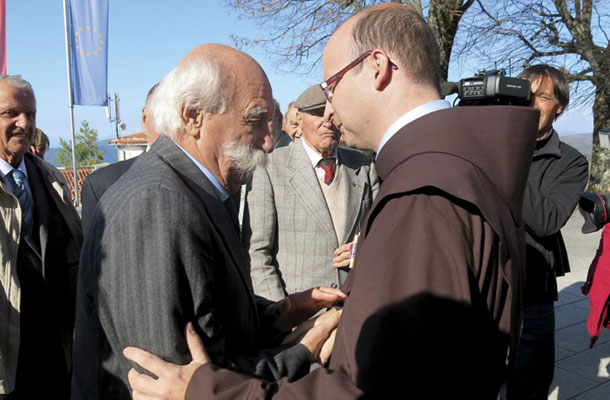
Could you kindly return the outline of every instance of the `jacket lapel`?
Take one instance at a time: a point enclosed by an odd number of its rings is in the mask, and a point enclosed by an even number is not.
[[[26,153],[24,156],[29,175],[31,169],[37,177],[37,184],[32,188],[33,192],[34,200],[40,223],[40,243],[42,251],[42,257],[45,257],[49,241],[49,232],[54,229],[51,225],[50,220],[51,216],[49,208],[52,201],[64,224],[65,223],[71,238],[65,249],[66,264],[71,265],[79,262],[83,238],[82,233],[81,220],[76,210],[72,204],[72,199],[66,188],[66,184],[61,178],[61,173],[53,167],[45,165],[46,163],[30,153]],[[39,191],[43,197],[38,196],[42,201],[36,201],[35,189]],[[30,178],[29,182],[33,182]]]
[[[213,185],[199,169],[173,141],[162,135],[153,146],[151,150],[155,152],[160,158],[176,171],[176,172],[202,203],[204,209],[213,225],[220,235],[232,260],[238,271],[242,281],[249,293],[253,308],[256,309],[253,291],[245,256],[240,243],[239,234],[235,229],[231,218],[226,208],[219,198],[217,191]]]
[[[33,235],[22,235],[25,241],[39,258],[41,259],[43,267],[44,265],[44,258],[48,236],[48,213],[46,196],[42,184],[40,175],[39,175],[36,167],[30,163],[28,158],[25,156],[25,163],[28,175],[28,182],[33,198],[35,214],[35,220],[34,229],[38,228],[38,243]],[[43,274],[45,274],[44,268],[43,269]]]
[[[362,210],[362,205],[364,190],[366,183],[365,179],[361,175],[361,168],[354,169],[346,167],[344,159],[345,155],[340,147],[338,150],[338,156],[340,160],[339,168],[342,168],[342,173],[346,182],[344,186],[344,195],[346,199],[346,213],[344,231],[344,236],[341,240],[341,243],[351,242],[353,234],[358,232],[361,228],[356,225]]]
[[[317,178],[313,169],[309,158],[302,143],[296,143],[290,147],[290,151],[287,170],[290,175],[289,182],[291,189],[295,192],[295,196],[319,225],[322,230],[337,247],[338,242],[331,216]]]

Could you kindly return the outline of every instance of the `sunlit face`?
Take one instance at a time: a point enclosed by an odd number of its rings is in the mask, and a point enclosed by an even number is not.
[[[36,103],[33,95],[30,91],[13,87],[5,83],[0,82],[0,157],[15,166],[17,166],[21,160],[24,153],[30,149],[31,144],[35,131]]]
[[[363,132],[364,121],[369,113],[362,111],[368,109],[367,102],[367,97],[364,92],[362,82],[358,82],[357,76],[362,72],[351,69],[343,75],[341,79],[334,84],[332,102],[327,103],[326,110],[330,115],[335,126],[339,128],[343,134],[347,144],[352,147],[364,150],[378,150],[370,146],[366,137],[370,132]],[[351,43],[351,31],[353,24],[353,19],[348,21],[335,32],[326,46],[323,57],[323,73],[325,81],[336,74],[352,62],[354,57],[349,51],[345,51],[345,43]]]
[[[293,105],[286,114],[285,127],[286,132],[291,138],[294,141],[298,140],[301,137],[302,133],[301,129],[299,125],[297,117],[298,111]]]
[[[320,109],[309,111],[301,111],[299,120],[302,127],[303,135],[308,145],[320,154],[326,157],[330,156],[339,143],[340,135],[339,131],[325,115],[325,108],[318,108]]]
[[[268,125],[271,114],[274,107],[271,88],[267,79],[262,72],[256,75],[246,74],[236,74],[235,89],[232,100],[228,105],[224,113],[208,117],[214,120],[214,130],[222,133],[222,143],[231,143],[231,147],[236,150],[229,154],[224,146],[222,150],[226,157],[224,168],[230,172],[227,181],[229,193],[235,192],[241,184],[245,184],[250,176],[238,164],[232,155],[243,155],[252,156],[252,152],[268,153],[273,150],[273,146]],[[248,148],[248,151],[241,151]]]
[[[563,110],[563,106],[559,105],[558,99],[554,96],[553,80],[549,77],[535,77],[531,82],[531,89],[534,101],[532,106],[540,111],[540,115],[537,138],[540,139],[546,137],[551,130],[555,119]]]

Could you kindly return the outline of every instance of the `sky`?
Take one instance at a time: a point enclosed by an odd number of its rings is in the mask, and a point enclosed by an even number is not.
[[[159,81],[193,48],[202,43],[214,42],[234,46],[231,34],[256,37],[261,35],[260,27],[254,21],[243,19],[222,0],[110,0],[108,43],[108,93],[119,93],[121,118],[128,128],[119,133],[124,136],[141,131],[141,108],[148,90]],[[51,147],[58,147],[60,137],[68,142],[70,134],[63,0],[6,0],[7,73],[21,75],[32,84],[37,100],[37,125],[50,137]],[[267,73],[273,89],[273,93],[284,111],[287,104],[310,86],[322,81],[321,66],[307,76],[279,72],[276,63],[259,48],[249,48],[244,50],[256,59]],[[100,139],[115,138],[115,126],[108,121],[104,107],[74,106],[74,120],[77,131],[82,120],[89,120],[90,126],[98,130]],[[569,111],[555,125],[560,134],[592,132],[592,116],[590,108]],[[474,75],[474,71],[466,71],[451,68],[449,80],[457,80]]]

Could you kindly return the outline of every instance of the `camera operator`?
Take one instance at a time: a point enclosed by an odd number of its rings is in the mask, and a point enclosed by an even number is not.
[[[540,116],[537,139],[524,196],[523,219],[526,229],[526,272],[522,332],[517,357],[516,366],[509,379],[508,388],[509,399],[547,399],[554,372],[554,302],[558,298],[556,277],[569,271],[568,257],[560,231],[574,210],[579,200],[578,192],[583,191],[588,179],[588,166],[586,158],[573,148],[560,141],[557,133],[553,128],[553,122],[567,107],[569,100],[569,85],[564,73],[548,65],[535,65],[527,68],[518,76],[529,80],[532,94],[532,106],[540,111]]]

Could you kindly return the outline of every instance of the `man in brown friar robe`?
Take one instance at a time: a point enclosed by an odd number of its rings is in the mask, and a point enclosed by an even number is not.
[[[129,348],[126,355],[161,378],[157,381],[131,370],[130,385],[137,391],[155,397],[170,390],[186,394],[186,399],[222,399],[251,398],[306,399],[397,398],[430,399],[496,399],[505,375],[508,350],[516,341],[519,319],[524,250],[521,204],[538,121],[538,112],[520,107],[451,107],[439,97],[438,56],[434,36],[422,18],[408,7],[386,4],[366,9],[342,25],[329,41],[324,54],[324,84],[330,110],[350,146],[378,151],[376,165],[383,184],[364,224],[354,267],[343,289],[348,294],[328,369],[317,369],[295,382],[264,382],[210,365],[200,349],[194,353],[194,362],[184,367],[169,365],[151,355]]]

